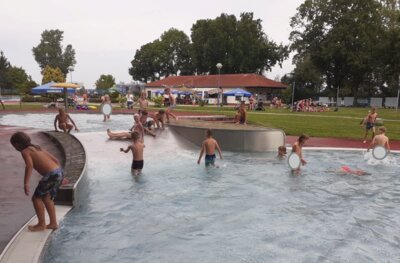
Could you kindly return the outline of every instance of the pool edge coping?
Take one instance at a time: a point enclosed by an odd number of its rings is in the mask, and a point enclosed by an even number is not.
[[[0,263],[12,263],[16,261],[9,261],[17,257],[21,250],[25,247],[31,247],[37,244],[32,244],[29,240],[35,235],[37,240],[39,235],[42,236],[36,249],[30,251],[30,252],[26,258],[30,258],[29,262],[33,262],[37,263],[42,262],[44,253],[46,247],[49,239],[56,230],[47,230],[36,232],[32,232],[27,229],[28,225],[36,220],[38,216],[34,215],[17,231],[9,241],[3,250],[0,255]],[[77,205],[76,198],[72,199],[72,205],[55,205],[56,210],[62,210],[62,212],[56,213],[57,217],[57,221],[60,223],[69,212]],[[72,189],[75,193],[77,191],[78,185],[86,174],[88,162],[86,149],[79,139],[73,135],[70,134],[76,141],[80,143],[85,154],[85,162],[83,168],[79,177],[75,184],[73,185]],[[65,148],[62,142],[58,141],[57,147],[62,146],[60,147],[64,148],[59,150],[65,152]],[[48,216],[46,212],[46,220],[48,220]],[[39,131],[42,133],[46,133],[46,131]],[[24,246],[20,248],[19,246]],[[74,193],[73,197],[75,197]]]

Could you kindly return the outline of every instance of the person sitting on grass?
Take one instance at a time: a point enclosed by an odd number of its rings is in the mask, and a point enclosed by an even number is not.
[[[140,174],[143,168],[144,162],[143,158],[143,154],[145,146],[140,140],[140,134],[135,131],[131,133],[131,138],[133,142],[132,144],[128,146],[126,150],[120,147],[120,151],[123,152],[127,153],[132,150],[133,159],[131,167],[131,171],[134,176],[136,176]]]
[[[242,101],[240,105],[239,109],[235,116],[234,122],[236,123],[234,124],[241,124],[246,125],[247,123],[247,117],[246,106],[244,101]]]
[[[58,229],[55,206],[53,201],[63,181],[64,176],[59,161],[50,153],[38,146],[31,143],[31,139],[25,132],[16,132],[10,137],[10,142],[16,150],[20,152],[25,162],[24,191],[27,196],[30,194],[30,189],[29,184],[33,168],[43,177],[39,182],[32,197],[33,204],[38,220],[38,224],[28,226],[29,231],[42,231],[46,229]],[[45,215],[45,209],[46,209],[50,219],[50,223],[46,226]]]
[[[58,123],[58,127],[66,133],[70,133],[70,132],[72,129],[74,127],[76,131],[79,131],[75,123],[69,115],[70,114],[67,114],[63,108],[59,108],[59,114],[56,115],[54,122],[54,127],[56,132],[58,132],[57,125],[57,121]],[[70,120],[72,124],[69,123]]]

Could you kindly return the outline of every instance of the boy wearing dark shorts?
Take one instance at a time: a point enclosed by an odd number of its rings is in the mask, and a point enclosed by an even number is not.
[[[219,153],[220,157],[220,159],[223,159],[222,155],[221,150],[217,142],[213,137],[212,139],[212,132],[210,129],[206,130],[206,139],[203,141],[201,150],[199,158],[197,162],[199,164],[204,153],[205,151],[205,165],[206,167],[211,166],[215,166],[215,160],[216,158],[215,151],[216,148]]]
[[[127,153],[132,150],[133,158],[132,164],[131,166],[131,170],[132,174],[136,176],[140,174],[144,166],[143,155],[145,145],[141,142],[140,138],[141,138],[140,134],[138,132],[134,131],[133,133],[132,131],[131,137],[133,141],[132,145],[129,145],[127,149],[125,150],[122,148],[120,148],[120,151]]]
[[[31,231],[42,231],[46,229],[58,229],[55,206],[53,201],[59,188],[63,181],[64,176],[58,160],[51,154],[37,145],[33,145],[29,136],[23,132],[16,132],[11,136],[10,141],[16,150],[20,152],[25,162],[24,193],[29,196],[30,190],[29,180],[32,174],[32,170],[34,169],[43,176],[38,185],[32,197],[33,205],[39,222],[35,225],[29,225],[28,228]],[[51,222],[46,226],[45,213],[45,208],[47,211]]]

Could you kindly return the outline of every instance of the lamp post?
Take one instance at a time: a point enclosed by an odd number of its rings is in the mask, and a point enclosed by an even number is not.
[[[291,105],[292,111],[294,111],[294,107],[293,109],[294,105],[294,100],[295,86],[295,80],[292,85],[292,101]]]
[[[338,84],[337,90],[337,94],[336,98],[337,96],[336,100],[337,98],[336,103],[336,107],[335,111],[338,111],[339,107],[339,90],[340,88]]]
[[[217,108],[220,109],[220,71],[223,65],[220,63],[219,62],[216,66],[218,70],[218,86],[217,101]],[[221,99],[222,101],[222,98]]]
[[[70,81],[72,84],[72,72],[74,71],[74,67],[70,66],[68,69],[70,73],[70,77],[71,81]]]

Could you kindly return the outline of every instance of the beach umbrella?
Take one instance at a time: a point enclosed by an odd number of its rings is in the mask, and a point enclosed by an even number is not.
[[[223,93],[223,95],[228,96],[234,96],[251,97],[252,95],[252,93],[251,93],[239,88]]]
[[[50,87],[57,88],[63,88],[64,94],[65,109],[67,112],[68,106],[67,96],[68,88],[72,89],[76,90],[75,89],[79,88],[79,86],[73,83],[55,83]]]
[[[54,87],[52,86],[56,84],[55,82],[51,82],[47,83],[31,89],[31,92],[34,94],[59,94],[63,93],[64,89],[59,87]],[[70,93],[74,93],[75,91],[76,90],[72,88],[68,88],[67,92]]]

